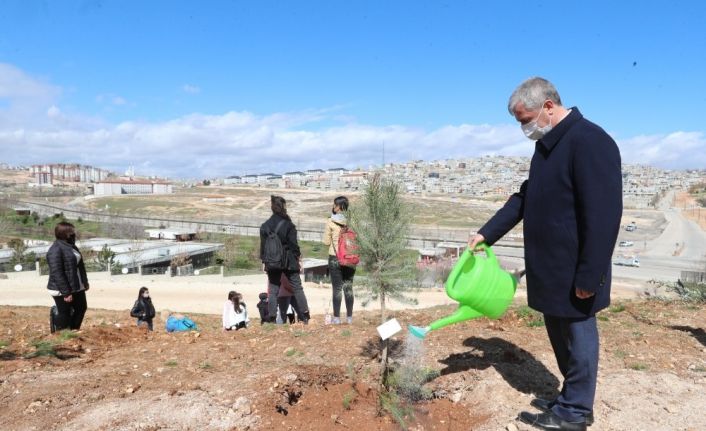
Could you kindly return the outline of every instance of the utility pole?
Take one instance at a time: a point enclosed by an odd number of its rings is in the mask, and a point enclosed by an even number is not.
[[[383,139],[382,146],[382,167],[384,171],[385,165],[385,142]]]

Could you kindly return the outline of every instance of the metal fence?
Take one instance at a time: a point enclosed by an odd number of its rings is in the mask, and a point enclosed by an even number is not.
[[[36,271],[36,267],[37,263],[35,262],[24,262],[20,264],[14,263],[4,262],[6,263],[0,263],[0,273],[15,272],[21,272]]]
[[[59,205],[26,201],[18,201],[18,203],[42,215],[51,216],[61,213],[68,218],[107,223],[120,223],[144,226],[167,226],[174,229],[186,229],[196,232],[206,232],[236,234],[246,236],[259,236],[259,228],[263,221],[261,218],[245,217],[234,220],[192,220],[184,218],[156,217],[135,215],[115,214],[87,211]],[[408,238],[408,246],[412,248],[423,248],[434,247],[439,242],[465,242],[469,234],[469,229],[454,228],[413,226]],[[306,221],[293,217],[300,240],[315,241],[320,241],[323,235],[324,223]],[[513,232],[507,235],[499,245],[522,247],[522,234]]]

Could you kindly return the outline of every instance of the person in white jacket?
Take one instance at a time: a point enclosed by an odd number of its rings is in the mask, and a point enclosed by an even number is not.
[[[224,304],[222,320],[223,322],[223,328],[225,331],[236,330],[248,327],[249,321],[246,305],[242,300],[242,298],[240,294],[234,291],[230,291],[228,295],[228,299]]]

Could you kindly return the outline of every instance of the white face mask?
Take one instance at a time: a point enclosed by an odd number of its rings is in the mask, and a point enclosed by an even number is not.
[[[543,127],[538,127],[537,122],[543,111],[540,107],[540,111],[535,120],[528,123],[521,125],[521,128],[524,133],[526,137],[532,140],[538,140],[544,137],[552,128],[551,121],[551,117],[549,123]]]

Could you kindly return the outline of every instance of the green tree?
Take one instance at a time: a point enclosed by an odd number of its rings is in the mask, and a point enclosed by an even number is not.
[[[114,265],[114,261],[116,253],[109,248],[107,244],[104,244],[102,249],[95,255],[95,260],[99,267],[100,271],[106,271]]]
[[[400,184],[389,178],[376,174],[363,189],[363,196],[349,214],[351,227],[356,232],[362,268],[368,276],[356,283],[356,294],[366,303],[372,300],[380,300],[381,324],[386,321],[386,304],[388,299],[410,304],[417,304],[417,299],[408,295],[416,292],[418,287],[416,261],[415,256],[407,251],[407,240],[413,213],[402,198],[402,189]]]
[[[8,241],[8,247],[13,250],[13,255],[10,261],[11,264],[23,263],[24,261],[25,254],[27,247],[23,240],[18,238],[13,238]]]
[[[375,173],[364,188],[362,197],[349,213],[350,225],[357,234],[358,250],[361,260],[362,269],[367,273],[367,278],[359,277],[355,287],[357,296],[362,297],[364,303],[374,300],[380,300],[381,324],[386,321],[386,301],[390,298],[401,302],[417,304],[417,299],[408,295],[417,290],[418,284],[417,270],[414,255],[408,252],[406,248],[412,217],[412,213],[402,199],[402,189],[399,183]],[[378,414],[381,414],[384,408],[389,371],[388,362],[388,339],[382,341],[379,387]]]

